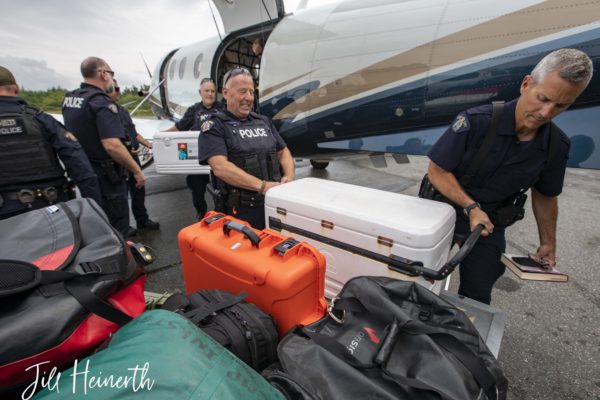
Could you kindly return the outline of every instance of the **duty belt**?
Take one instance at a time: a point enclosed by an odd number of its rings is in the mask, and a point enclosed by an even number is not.
[[[37,199],[44,199],[51,204],[57,201],[58,197],[58,192],[57,188],[53,186],[50,186],[45,188],[31,189],[22,189],[18,191],[14,192],[4,192],[0,193],[1,198],[0,203],[1,207],[6,200],[17,200],[24,206],[28,208],[32,207],[33,202]]]

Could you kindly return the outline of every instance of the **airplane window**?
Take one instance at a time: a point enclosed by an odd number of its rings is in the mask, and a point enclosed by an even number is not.
[[[176,59],[173,59],[171,62],[170,68],[169,71],[169,79],[172,80],[174,79],[176,66]]]
[[[181,60],[179,68],[179,78],[182,79],[183,79],[184,75],[187,58],[185,57]]]
[[[203,59],[203,55],[202,53],[198,55],[195,60],[193,69],[194,75],[195,78],[198,79],[200,78],[200,72],[202,64]]]

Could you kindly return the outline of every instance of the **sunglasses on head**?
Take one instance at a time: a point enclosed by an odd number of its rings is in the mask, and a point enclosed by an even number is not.
[[[226,74],[223,85],[225,86],[230,79],[236,76],[241,75],[248,75],[252,76],[248,69],[239,67],[231,70]]]

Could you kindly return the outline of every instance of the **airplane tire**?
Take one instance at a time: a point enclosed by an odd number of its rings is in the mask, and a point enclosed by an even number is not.
[[[316,169],[319,170],[323,170],[327,168],[329,164],[329,162],[324,162],[320,161],[310,160],[311,166]]]

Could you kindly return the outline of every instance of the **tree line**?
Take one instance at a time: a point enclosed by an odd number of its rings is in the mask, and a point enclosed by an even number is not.
[[[25,100],[28,104],[48,113],[62,113],[62,103],[67,90],[60,88],[52,87],[45,91],[39,91],[21,90],[18,96]],[[141,90],[147,90],[147,88],[139,88],[132,86],[133,87],[122,88],[121,97],[118,103],[124,106],[127,110],[131,111],[142,101],[143,97],[140,97],[138,93]],[[153,116],[148,100],[135,112],[134,116]]]

